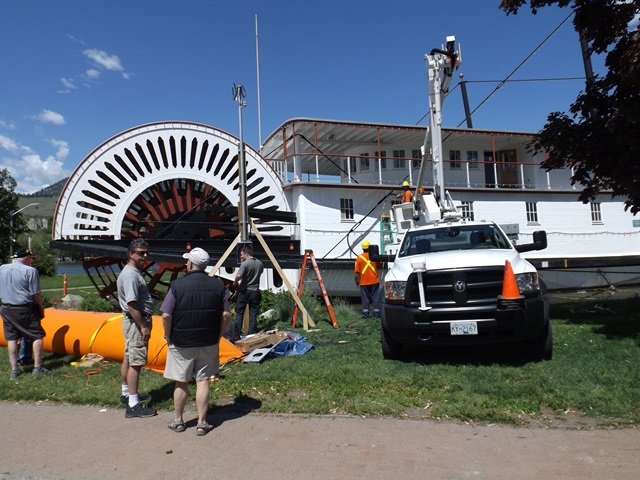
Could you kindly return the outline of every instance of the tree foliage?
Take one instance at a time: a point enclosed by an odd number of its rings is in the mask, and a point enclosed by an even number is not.
[[[31,249],[34,253],[34,258],[33,267],[37,269],[41,277],[46,276],[52,276],[56,274],[56,268],[57,262],[56,258],[63,255],[59,250],[50,248],[49,243],[51,236],[51,227],[43,229],[39,229],[34,231],[29,231],[20,235],[17,239],[17,244],[24,246],[30,245]]]
[[[0,169],[0,261],[5,262],[9,256],[11,238],[15,239],[18,234],[25,230],[25,224],[19,214],[14,216],[13,221],[13,231],[11,231],[11,214],[18,209],[18,195],[14,192],[17,185],[15,180],[7,169]]]
[[[613,196],[625,197],[625,208],[635,214],[640,211],[640,34],[638,30],[638,16],[640,12],[640,0],[501,0],[500,7],[508,14],[516,14],[523,5],[528,4],[534,15],[540,7],[553,5],[572,8],[574,12],[573,25],[588,44],[590,52],[605,55],[606,74],[595,78],[578,96],[569,109],[569,114],[561,112],[551,112],[544,127],[537,135],[533,143],[534,150],[546,152],[547,156],[541,167],[548,169],[573,168],[572,184],[580,184],[583,188],[578,199],[586,203],[602,192],[611,192]]]

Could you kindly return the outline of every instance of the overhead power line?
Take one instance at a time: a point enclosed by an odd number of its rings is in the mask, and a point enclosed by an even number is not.
[[[466,83],[501,83],[524,82],[537,82],[556,81],[579,80],[585,80],[586,76],[582,76],[578,77],[559,77],[543,78],[521,79],[499,80],[465,80]]]
[[[468,83],[499,83],[473,110],[472,110],[469,115],[473,114],[481,107],[506,83],[520,81],[547,81],[570,80],[577,79],[572,77],[547,79],[537,79],[509,80],[521,67],[525,65],[528,61],[566,22],[574,13],[572,9],[571,11],[546,37],[520,62],[504,79],[498,80],[482,80],[473,82],[471,81],[465,81]],[[418,124],[430,113],[428,112],[420,118],[416,124]],[[455,87],[448,92],[447,96],[451,94],[460,84],[459,82]],[[466,121],[465,117],[457,126],[461,126]]]
[[[475,83],[499,83],[503,84],[507,83],[528,82],[542,82],[565,81],[569,81],[584,80],[587,78],[584,76],[577,77],[556,77],[542,78],[520,79],[511,79],[507,80],[503,79],[487,80],[465,80],[464,82],[468,84]],[[450,89],[446,96],[449,96],[453,92],[460,86],[462,82],[458,82],[454,87]],[[420,124],[429,114],[427,111],[416,123],[416,125]]]
[[[501,88],[537,51],[565,24],[573,14],[573,9],[560,23],[558,26],[551,31],[512,71],[499,83],[470,113],[469,115],[473,114]],[[457,124],[458,127],[462,125],[466,120],[466,118]]]

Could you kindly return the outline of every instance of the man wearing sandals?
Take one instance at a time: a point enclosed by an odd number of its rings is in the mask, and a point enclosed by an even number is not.
[[[175,432],[182,432],[186,429],[183,417],[184,410],[188,395],[188,384],[193,377],[196,382],[196,403],[198,418],[196,429],[197,436],[206,435],[212,428],[206,421],[209,399],[209,378],[219,373],[219,343],[221,335],[225,330],[229,312],[223,281],[218,278],[208,276],[205,270],[210,258],[207,252],[201,248],[194,248],[182,256],[186,259],[186,275],[172,282],[161,307],[165,337],[168,345],[164,377],[175,381],[174,394],[174,419],[167,426]]]

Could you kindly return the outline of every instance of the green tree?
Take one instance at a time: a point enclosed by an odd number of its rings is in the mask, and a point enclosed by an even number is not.
[[[583,188],[578,198],[586,203],[603,191],[625,198],[625,210],[629,209],[634,214],[640,211],[640,34],[638,30],[638,16],[640,12],[640,0],[501,0],[500,7],[508,14],[516,14],[522,6],[528,4],[534,16],[539,8],[552,5],[571,8],[574,12],[573,25],[587,45],[590,53],[605,55],[606,74],[588,79],[587,86],[577,97],[569,109],[569,114],[562,112],[551,112],[544,127],[537,135],[531,147],[538,151],[546,151],[547,157],[541,166],[548,170],[573,167],[572,184],[580,184]]]
[[[53,249],[48,245],[51,238],[51,228],[49,228],[40,229],[33,231],[29,231],[19,236],[17,242],[20,245],[30,245],[35,256],[33,265],[39,272],[40,276],[51,276],[55,275],[56,267],[56,257],[63,255],[59,250]]]
[[[12,221],[12,213],[18,210],[18,195],[14,192],[17,185],[15,180],[7,169],[0,169],[0,258],[3,263],[7,261],[9,256],[11,239],[15,239],[19,233],[26,231],[26,225],[20,214],[13,215],[13,232],[11,227]]]
[[[38,270],[40,276],[54,276],[56,273],[56,262],[55,258],[45,254],[40,255],[36,255],[32,266]]]

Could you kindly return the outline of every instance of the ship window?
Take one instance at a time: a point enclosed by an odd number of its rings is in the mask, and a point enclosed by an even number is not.
[[[478,152],[476,151],[467,151],[467,160],[469,168],[477,169],[478,167]]]
[[[449,153],[449,158],[450,164],[449,162],[450,169],[460,169],[462,168],[461,159],[461,154],[460,150],[450,150]]]
[[[360,156],[361,171],[366,171],[370,169],[370,164],[369,153],[362,153]]]
[[[276,270],[277,269],[272,269],[273,281],[273,283],[274,287],[279,288],[283,285],[283,281],[281,276],[280,275]]]
[[[387,168],[386,159],[386,151],[381,151],[379,152],[375,152],[375,155],[377,159],[381,159],[380,160],[381,169],[385,169]]]
[[[347,170],[350,171],[352,173],[357,173],[357,168],[358,164],[357,159],[356,157],[347,157],[348,165],[349,169]]]
[[[535,202],[526,202],[526,209],[527,223],[532,224],[538,224],[538,220],[537,203]]]
[[[590,206],[591,208],[591,217],[592,223],[602,223],[601,206],[602,205],[598,202],[591,202]]]
[[[341,221],[353,221],[354,217],[353,199],[349,198],[341,198],[340,201]]]
[[[462,201],[461,204],[460,209],[462,217],[472,221],[474,220],[473,202],[471,201]]]
[[[412,151],[412,168],[417,169],[420,167],[420,164],[422,157],[421,151],[419,149],[415,149],[413,150]]]
[[[394,150],[393,153],[394,160],[394,164],[393,165],[395,169],[398,169],[403,168],[405,154],[405,150]]]

